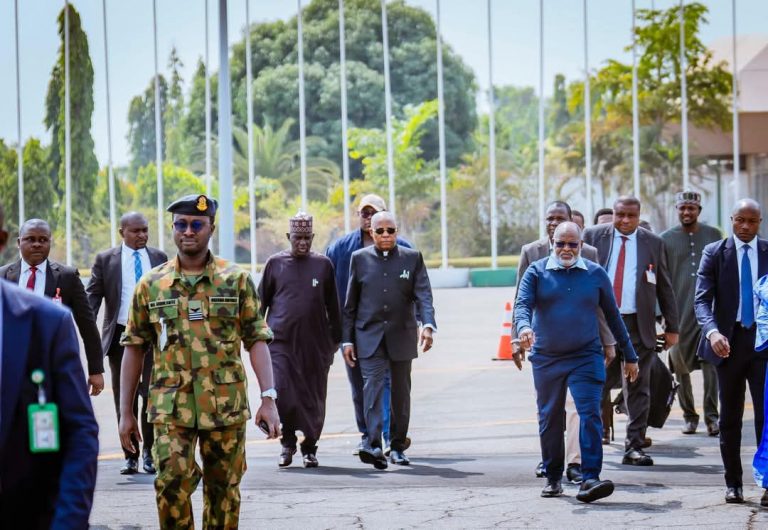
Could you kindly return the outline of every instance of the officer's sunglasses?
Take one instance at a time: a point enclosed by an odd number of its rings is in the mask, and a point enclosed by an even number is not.
[[[377,235],[381,235],[385,233],[392,235],[392,234],[396,233],[397,229],[392,227],[388,227],[386,228],[378,228],[374,230]]]
[[[208,223],[198,220],[194,220],[188,223],[187,221],[182,220],[178,220],[173,222],[174,229],[178,232],[182,233],[186,232],[189,227],[193,233],[199,233]]]
[[[556,248],[561,249],[562,249],[567,246],[570,249],[574,250],[578,248],[579,246],[579,242],[570,242],[556,241],[554,244]]]

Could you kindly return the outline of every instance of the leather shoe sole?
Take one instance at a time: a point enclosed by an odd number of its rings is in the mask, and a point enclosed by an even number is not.
[[[388,464],[385,458],[379,458],[370,452],[362,448],[359,453],[359,457],[362,462],[368,464],[373,465],[376,469],[381,470],[387,469]]]
[[[586,489],[579,491],[576,496],[577,500],[581,502],[588,503],[610,496],[614,491],[614,484],[608,480],[603,481],[597,481]]]

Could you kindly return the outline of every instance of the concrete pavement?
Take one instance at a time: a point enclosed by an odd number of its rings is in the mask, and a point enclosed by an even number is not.
[[[318,451],[319,469],[306,470],[296,458],[291,468],[277,469],[278,442],[265,439],[253,425],[249,426],[247,452],[249,468],[242,483],[241,528],[473,528],[634,527],[768,528],[768,511],[759,507],[761,491],[751,478],[751,457],[755,449],[751,404],[747,409],[744,433],[745,505],[724,505],[724,487],[718,441],[703,434],[681,435],[682,414],[675,408],[664,430],[650,429],[655,467],[635,468],[620,465],[625,416],[616,416],[616,442],[606,448],[603,477],[616,482],[615,495],[589,506],[575,501],[577,486],[566,486],[563,498],[543,499],[538,495],[544,483],[532,473],[540,457],[533,386],[529,365],[520,373],[512,363],[491,362],[496,351],[504,303],[511,298],[511,288],[435,290],[435,298],[439,330],[433,350],[414,361],[410,467],[394,467],[379,473],[350,454],[358,441],[346,375],[339,356],[331,369],[325,432]],[[125,477],[118,475],[121,460],[111,395],[107,392],[93,400],[100,426],[101,453],[98,482],[91,522],[95,529],[157,528],[152,477],[144,474]],[[199,490],[193,498],[197,524],[201,523],[202,498]],[[250,385],[251,404],[258,404],[258,389],[254,377]],[[693,375],[700,403],[701,374]]]

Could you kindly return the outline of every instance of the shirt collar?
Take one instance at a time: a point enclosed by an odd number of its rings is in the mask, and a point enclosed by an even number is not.
[[[551,254],[548,259],[546,266],[546,270],[568,270],[560,264],[553,254]],[[577,260],[575,264],[568,269],[576,268],[584,270],[588,270],[586,265],[581,255]]]
[[[48,260],[47,259],[42,262],[35,267],[38,272],[45,272],[47,269]],[[21,262],[21,274],[26,273],[31,267],[22,257]]]
[[[202,277],[207,277],[211,282],[215,274],[216,266],[216,262],[213,255],[209,249],[206,265],[200,275]],[[181,267],[180,262],[178,254],[174,260],[174,272],[172,278],[174,281],[177,279],[181,280],[183,277],[181,271]]]
[[[619,239],[622,237],[627,237],[629,241],[635,241],[637,237],[638,230],[636,228],[635,231],[628,235],[623,234],[615,228],[614,229],[614,239]]]
[[[734,236],[733,235],[735,244],[737,249],[741,251],[743,247],[748,245],[752,251],[754,251],[753,255],[757,255],[757,242],[758,238],[756,235],[749,243],[745,243]]]
[[[132,257],[134,252],[138,251],[140,255],[145,256],[143,255],[147,255],[147,252],[146,247],[141,249],[133,249],[129,247],[123,242],[122,244],[121,242],[122,252],[123,254]]]

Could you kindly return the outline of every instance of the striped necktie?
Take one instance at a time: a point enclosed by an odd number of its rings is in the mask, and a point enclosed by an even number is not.
[[[137,249],[133,253],[134,260],[134,264],[135,282],[138,283],[143,273],[141,261],[140,254]]]

